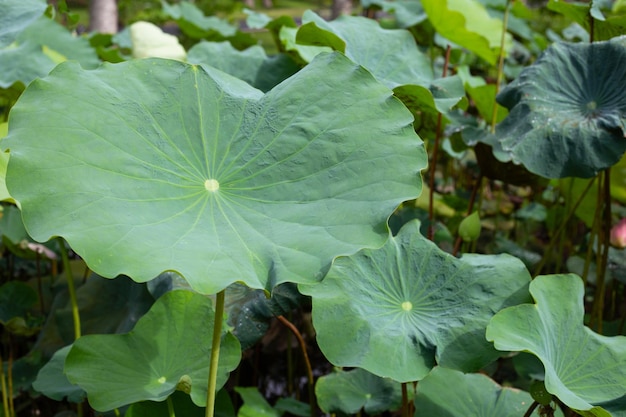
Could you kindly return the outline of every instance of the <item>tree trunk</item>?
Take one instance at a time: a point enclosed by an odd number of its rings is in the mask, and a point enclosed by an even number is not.
[[[332,5],[331,15],[331,19],[334,19],[342,15],[351,15],[353,10],[352,0],[333,0]]]
[[[109,33],[113,34],[118,32],[118,12],[116,0],[90,0],[89,7],[89,11],[90,23],[89,30],[93,32],[105,33]]]
[[[244,0],[244,4],[246,8],[250,9],[254,9],[255,5],[255,0]]]

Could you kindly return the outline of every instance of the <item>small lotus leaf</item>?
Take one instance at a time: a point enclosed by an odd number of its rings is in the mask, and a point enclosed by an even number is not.
[[[422,6],[432,24],[440,35],[453,42],[473,52],[493,65],[496,63],[501,45],[501,38],[504,28],[501,20],[491,17],[485,7],[478,0],[422,0]],[[511,36],[507,34],[505,40],[505,50],[509,48],[511,41]]]
[[[369,415],[375,415],[387,411],[395,410],[400,407],[402,400],[401,385],[397,382],[376,376],[362,369],[358,368],[348,372],[340,371],[320,377],[316,383],[315,391],[319,406],[326,413],[338,413],[353,414],[357,413],[362,409]]]
[[[273,408],[261,394],[256,387],[236,387],[235,391],[242,397],[243,403],[237,414],[237,417],[281,417],[281,412]]]
[[[534,64],[524,69],[518,78],[506,87],[497,97],[498,102],[510,110],[509,115],[498,125],[496,137],[490,140],[495,155],[499,160],[520,163],[533,172],[548,178],[577,177],[590,177],[618,162],[626,150],[626,95],[622,94],[626,81],[626,72],[613,69],[626,67],[626,47],[618,42],[598,42],[590,44],[557,43],[548,48]]]
[[[210,42],[202,41],[189,50],[187,62],[194,64],[202,64],[209,65],[245,81],[254,87],[266,92],[270,90],[284,80],[297,72],[301,68],[291,58],[281,53],[269,58],[262,47],[258,45],[253,46],[243,51],[236,50],[229,42]]]
[[[68,401],[77,403],[81,402],[85,399],[86,395],[85,391],[78,386],[69,382],[64,372],[64,366],[67,355],[72,346],[69,345],[58,350],[52,357],[47,364],[42,367],[37,376],[37,378],[33,383],[32,388],[48,397],[60,402],[66,397]]]
[[[141,283],[169,270],[180,272],[198,292],[214,293],[239,280],[251,287],[269,289],[284,281],[307,282],[319,280],[335,256],[382,245],[387,237],[386,220],[401,201],[417,197],[421,189],[420,171],[427,163],[422,142],[412,129],[413,117],[389,89],[377,82],[368,72],[338,53],[323,55],[266,94],[216,69],[154,58],[104,66],[94,71],[83,71],[76,63],[62,63],[46,78],[32,82],[11,111],[9,135],[0,143],[12,151],[6,176],[9,192],[21,205],[28,233],[40,242],[61,234],[94,271],[109,278],[124,274]]]
[[[516,389],[502,387],[485,375],[479,374],[464,374],[457,371],[436,366],[418,385],[414,402],[417,410],[416,416],[459,417],[475,416],[486,417],[519,417],[524,415],[534,401],[529,393]],[[535,410],[531,416],[539,416],[539,411]],[[555,415],[562,416],[560,412]]]
[[[132,331],[125,334],[84,336],[75,341],[66,359],[65,368],[68,380],[86,390],[92,408],[102,411],[145,400],[162,401],[178,389],[183,389],[190,394],[194,403],[200,406],[206,406],[206,398],[214,314],[210,298],[191,291],[180,290],[169,292],[159,298],[147,314],[140,319]],[[222,334],[217,384],[218,388],[224,384],[230,371],[238,365],[240,358],[240,344],[229,331]]]
[[[545,383],[546,389],[570,407],[577,410],[592,410],[594,405],[620,398],[626,391],[626,337],[621,336],[609,337],[598,335],[583,325],[584,307],[583,303],[584,285],[580,277],[572,274],[540,276],[534,279],[530,286],[530,292],[537,303],[515,306],[504,310],[495,315],[487,329],[487,339],[493,341],[497,349],[508,351],[527,351],[537,356],[543,363],[545,370]]]
[[[391,30],[382,28],[378,22],[363,17],[343,16],[329,23],[313,12],[308,11],[303,14],[303,26],[298,30],[295,47],[305,59],[316,50],[302,49],[313,47],[329,47],[345,53],[347,57],[370,71],[378,80],[392,89],[405,105],[415,111],[445,112],[460,102],[465,94],[460,78],[455,76],[437,79],[434,75],[430,58],[418,49],[415,40],[409,31],[397,29]]]
[[[436,363],[466,371],[476,370],[493,360],[499,355],[484,338],[484,331],[491,317],[503,307],[528,301],[527,287],[531,277],[521,261],[508,255],[468,255],[458,259],[443,251],[419,233],[419,221],[412,221],[403,226],[399,233],[378,250],[363,250],[353,256],[337,258],[323,282],[317,285],[300,285],[300,291],[313,297],[313,322],[317,332],[317,342],[325,355],[334,365],[361,367],[379,376],[391,378],[401,382],[421,380]]]

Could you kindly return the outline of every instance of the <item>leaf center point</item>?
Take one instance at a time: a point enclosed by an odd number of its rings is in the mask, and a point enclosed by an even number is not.
[[[167,377],[163,376],[161,377],[157,380],[160,384],[164,384],[166,382],[166,378]]]
[[[404,311],[408,311],[412,310],[412,303],[408,301],[406,301],[402,303],[401,306]]]
[[[212,192],[216,192],[219,188],[219,183],[217,180],[213,179],[208,179],[204,182],[204,186],[207,191]]]

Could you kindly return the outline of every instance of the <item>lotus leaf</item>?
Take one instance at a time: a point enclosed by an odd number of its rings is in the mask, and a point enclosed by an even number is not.
[[[502,387],[485,375],[479,374],[466,374],[453,370],[440,367],[436,367],[418,384],[416,396],[414,401],[418,415],[444,417],[464,417],[469,416],[492,417],[516,417],[523,416],[533,402],[529,393],[516,389]],[[539,411],[535,410],[531,416],[540,416]],[[555,415],[562,416],[561,412]]]
[[[60,349],[55,353],[47,364],[42,367],[37,376],[37,378],[33,383],[33,389],[45,395],[46,397],[61,401],[66,397],[68,401],[77,403],[82,402],[86,396],[86,392],[76,385],[69,382],[64,372],[64,366],[67,355],[72,346],[69,345]]]
[[[475,53],[492,65],[496,64],[501,44],[501,36],[504,29],[502,21],[496,18],[491,17],[484,6],[478,0],[422,0],[422,6],[432,24],[440,35],[453,42]],[[505,50],[510,49],[511,37],[508,33],[505,40]]]
[[[46,2],[42,0],[7,0],[0,3],[0,48],[4,47],[12,43],[21,31],[43,14],[47,6]]]
[[[229,42],[208,42],[202,41],[189,50],[187,62],[194,64],[203,64],[212,66],[245,81],[254,87],[266,92],[296,72],[301,68],[290,58],[282,53],[269,58],[262,47],[258,45],[253,46],[243,51],[236,50]]]
[[[518,78],[506,87],[497,97],[498,102],[509,109],[511,113],[498,125],[496,137],[488,142],[494,147],[494,154],[499,160],[520,163],[533,172],[548,178],[577,177],[590,177],[618,162],[626,150],[625,132],[626,100],[623,89],[626,84],[626,72],[614,70],[626,67],[626,46],[616,41],[587,44],[557,43],[548,48],[534,64],[524,69]]]
[[[583,325],[584,307],[583,303],[584,287],[581,277],[571,274],[540,276],[535,278],[530,285],[530,292],[537,303],[516,306],[505,309],[494,316],[487,329],[487,339],[493,341],[497,349],[508,351],[527,351],[537,356],[545,367],[545,386],[548,392],[556,396],[568,406],[577,410],[593,410],[587,415],[601,415],[605,412],[595,405],[617,399],[626,393],[626,376],[623,371],[626,367],[626,336],[609,337],[598,335]]]
[[[385,411],[398,409],[402,401],[402,397],[400,384],[394,381],[376,376],[362,369],[358,368],[348,372],[340,371],[320,377],[316,384],[315,391],[317,400],[320,407],[325,413],[338,413],[353,414],[358,413],[362,409],[369,415],[375,415]]]
[[[491,317],[503,307],[528,301],[527,287],[531,277],[522,262],[508,255],[467,255],[458,259],[443,251],[420,234],[418,220],[408,223],[379,250],[363,250],[354,255],[336,259],[324,280],[318,285],[299,285],[300,291],[313,297],[312,317],[317,333],[317,341],[324,355],[335,365],[361,367],[376,375],[404,382],[420,380],[429,372],[436,362],[441,365],[467,371],[476,370],[493,360],[499,355],[484,338],[484,331]]]
[[[62,235],[96,273],[109,278],[123,273],[142,283],[167,270],[178,271],[198,292],[214,293],[237,281],[269,290],[281,282],[310,282],[319,280],[335,256],[382,245],[387,237],[386,220],[401,201],[417,197],[421,188],[420,170],[427,164],[423,144],[413,130],[411,113],[365,70],[338,53],[323,55],[266,94],[216,69],[156,58],[103,66],[96,71],[84,71],[75,63],[63,63],[44,79],[34,81],[11,110],[9,135],[0,143],[12,151],[7,172],[8,191],[20,204],[27,229],[32,237],[43,242],[55,235]]]
[[[210,298],[191,291],[178,290],[169,292],[160,297],[147,314],[140,319],[132,331],[125,334],[84,336],[75,341],[66,359],[65,371],[70,382],[78,385],[88,393],[89,402],[95,410],[104,411],[143,400],[162,401],[176,390],[187,392],[196,405],[205,406],[214,315]],[[238,341],[230,332],[222,333],[217,384],[218,388],[224,384],[230,371],[238,365],[240,358],[240,347]]]
[[[298,50],[305,60],[312,55],[311,45],[319,47],[329,47],[345,53],[350,59],[368,69],[378,80],[394,90],[395,94],[413,111],[446,112],[459,103],[465,95],[460,78],[455,76],[437,79],[434,75],[430,59],[419,50],[413,37],[409,31],[383,29],[378,22],[362,17],[343,16],[331,22],[327,22],[310,10],[303,15],[303,25],[298,31],[294,48]]]

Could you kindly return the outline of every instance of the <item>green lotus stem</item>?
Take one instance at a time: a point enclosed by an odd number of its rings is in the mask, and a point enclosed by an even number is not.
[[[407,383],[405,382],[401,384],[402,400],[401,417],[410,417],[409,414],[409,404],[407,387]]]
[[[437,119],[437,126],[430,163],[429,186],[429,213],[428,240],[434,241],[434,195],[435,179],[436,165],[438,157],[438,152],[441,133],[442,115],[439,111]],[[447,71],[450,59],[451,47],[448,43],[446,50],[442,76],[444,79],[447,75]]]
[[[610,169],[610,167],[604,171],[603,176],[602,190],[599,190],[599,196],[603,201],[603,205],[599,205],[597,210],[602,210],[602,218],[599,223],[601,229],[597,241],[597,251],[599,258],[597,262],[596,275],[596,289],[590,323],[591,326],[595,321],[597,332],[601,334],[603,330],[603,316],[605,293],[605,278],[608,261],[608,253],[610,245],[611,211]]]
[[[175,412],[171,396],[168,396],[166,402],[167,402],[168,412],[168,416],[171,417],[175,417]]]
[[[9,412],[8,394],[7,387],[7,383],[5,377],[4,371],[3,360],[0,353],[0,387],[2,391],[3,410],[5,416],[13,416]]]
[[[543,257],[537,265],[534,272],[533,276],[536,276],[540,274],[555,244],[557,239],[562,232],[568,222],[574,214],[578,207],[581,203],[595,181],[595,177],[594,179],[590,180],[585,188],[574,205],[568,213],[555,232],[547,247],[545,248]]]
[[[500,43],[500,48],[498,60],[497,78],[495,86],[496,87],[495,96],[499,93],[501,82],[502,84],[503,73],[505,41],[505,37],[507,32],[508,20],[511,1],[507,0],[504,13],[503,20],[503,26]],[[494,96],[494,101],[492,111],[492,117],[490,126],[490,130],[493,135],[495,132],[495,127],[497,122],[498,104]]]
[[[316,417],[316,410],[314,388],[314,378],[311,365],[306,349],[306,345],[303,338],[298,330],[291,322],[281,315],[276,318],[283,324],[290,329],[297,339],[301,348],[307,371],[308,384],[309,400],[311,417]]]
[[[213,332],[212,347],[210,358],[210,362],[207,395],[206,417],[214,417],[215,406],[217,378],[219,359],[221,337],[222,325],[224,310],[225,290],[222,290],[216,294],[216,300],[214,322]]]
[[[523,417],[529,417],[533,414],[534,410],[538,407],[539,403],[537,401],[533,401],[533,402],[526,412]]]
[[[75,287],[69,260],[68,251],[63,239],[59,237],[58,240],[63,266],[65,272],[71,304],[71,309],[73,318],[74,330],[74,337],[76,341],[81,335],[81,330],[79,310],[77,302]]]

